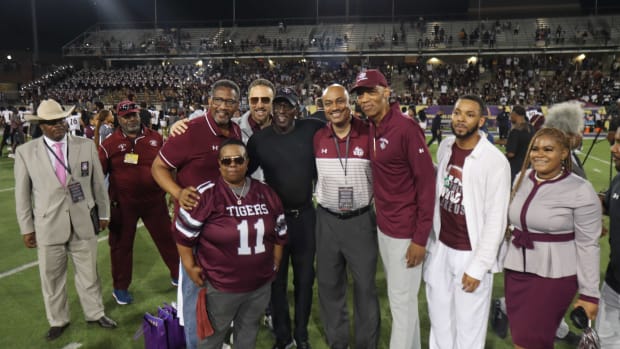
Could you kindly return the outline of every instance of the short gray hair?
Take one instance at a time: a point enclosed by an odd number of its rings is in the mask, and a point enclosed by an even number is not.
[[[548,111],[543,127],[550,127],[559,129],[569,134],[581,135],[584,127],[584,111],[579,102],[572,101],[568,102],[564,102],[553,105]]]

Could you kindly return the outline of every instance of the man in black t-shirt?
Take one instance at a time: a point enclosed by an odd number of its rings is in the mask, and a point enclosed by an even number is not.
[[[504,107],[501,113],[499,113],[496,119],[498,128],[499,136],[500,139],[504,139],[507,138],[510,126],[509,119],[509,114],[507,111],[508,107]]]
[[[506,156],[509,161],[511,169],[511,182],[514,182],[515,177],[520,171],[525,158],[530,141],[534,133],[532,126],[527,122],[525,110],[522,106],[516,105],[510,114],[510,120],[512,124],[512,127],[505,142],[506,150]],[[499,140],[498,144],[503,144]]]
[[[248,143],[248,151],[250,158],[248,173],[252,173],[260,166],[263,170],[266,183],[274,189],[280,198],[284,208],[289,237],[288,245],[284,246],[280,269],[273,284],[271,297],[273,324],[276,340],[274,348],[289,348],[295,338],[297,348],[309,348],[307,326],[309,319],[313,294],[312,289],[314,281],[315,229],[315,212],[312,201],[313,181],[317,179],[313,143],[314,134],[325,125],[316,119],[296,120],[300,112],[300,106],[297,94],[290,87],[278,91],[273,101],[273,117],[272,126],[253,134]],[[288,270],[289,258],[292,262],[295,284],[295,302],[294,333],[291,337],[291,327],[287,296]]]

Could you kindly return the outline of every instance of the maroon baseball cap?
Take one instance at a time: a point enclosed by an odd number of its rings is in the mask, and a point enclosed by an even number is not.
[[[139,105],[134,102],[128,100],[124,100],[126,101],[119,102],[117,106],[117,115],[120,117],[132,113],[139,113],[140,110]]]
[[[352,94],[356,89],[361,88],[373,88],[377,86],[388,87],[387,81],[385,77],[379,70],[374,69],[370,69],[361,72],[357,75],[354,87],[350,91]]]

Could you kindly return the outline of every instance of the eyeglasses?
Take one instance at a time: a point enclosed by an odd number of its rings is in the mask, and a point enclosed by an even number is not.
[[[235,105],[239,102],[237,100],[233,99],[224,99],[220,97],[213,97],[212,100],[213,104],[218,106],[223,104],[224,103],[225,105],[230,107]]]
[[[139,114],[135,112],[131,113],[130,113],[120,116],[124,119],[129,119],[133,117],[139,118]]]
[[[237,165],[242,165],[245,163],[246,159],[245,157],[241,156],[235,156],[233,157],[226,157],[219,160],[222,165],[227,166],[231,166],[233,162]]]
[[[127,103],[129,104],[120,105],[118,109],[118,111],[126,111],[131,110],[138,109],[138,105],[134,103]]]
[[[270,104],[271,100],[271,98],[269,97],[250,97],[250,104],[254,105],[258,104],[259,100],[262,104]]]
[[[59,119],[51,120],[40,120],[39,123],[41,125],[54,125],[62,123],[66,122],[65,121],[65,119],[63,118]]]

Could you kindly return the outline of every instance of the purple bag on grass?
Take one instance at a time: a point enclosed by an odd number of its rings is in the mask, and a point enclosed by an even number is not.
[[[163,308],[160,307],[158,311],[158,315],[164,322],[166,329],[167,337],[168,349],[180,349],[185,348],[186,344],[185,339],[184,329],[180,324],[179,319],[177,316],[177,310],[172,306],[165,303]]]
[[[158,316],[151,315],[150,313],[146,313],[143,318],[142,326],[138,330],[134,336],[135,341],[142,335],[144,336],[145,349],[183,349],[186,345],[183,327],[180,324],[176,309],[174,306],[164,303],[164,306],[158,308]]]
[[[165,320],[158,317],[154,316],[149,313],[145,313],[143,321],[142,328],[145,344],[145,349],[168,349],[168,346],[166,333]]]

